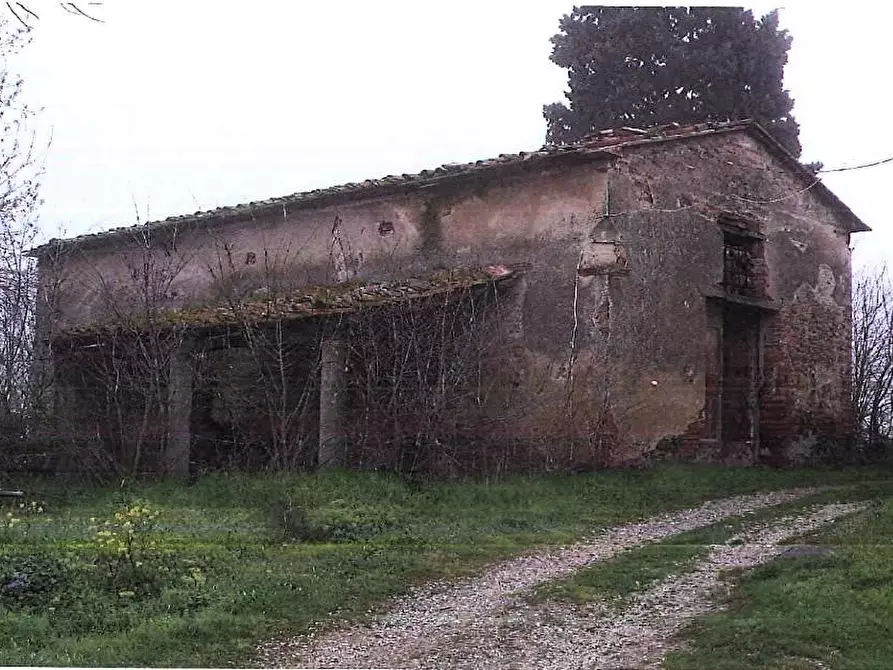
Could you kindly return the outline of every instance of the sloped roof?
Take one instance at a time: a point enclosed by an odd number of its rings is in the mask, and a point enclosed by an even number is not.
[[[176,216],[142,225],[121,227],[61,240],[54,239],[32,251],[33,256],[53,249],[73,245],[103,243],[148,227],[154,229],[204,222],[213,223],[250,218],[270,212],[280,212],[284,208],[308,207],[323,203],[371,197],[402,190],[415,189],[459,178],[528,164],[548,163],[568,157],[615,159],[625,149],[736,131],[747,131],[777,157],[832,209],[848,223],[851,232],[871,230],[840,199],[756,122],[746,120],[731,122],[712,122],[689,125],[669,124],[645,130],[627,127],[602,131],[573,144],[563,145],[547,145],[535,151],[514,153],[467,163],[451,163],[412,174],[393,175],[330,187]]]
[[[337,284],[299,287],[276,295],[261,290],[236,304],[218,303],[186,308],[163,310],[153,315],[153,325],[162,329],[175,328],[179,326],[190,328],[215,328],[223,326],[237,326],[283,320],[288,321],[317,317],[356,313],[371,308],[389,306],[459,292],[463,290],[496,283],[516,277],[524,269],[520,266],[495,265],[483,267],[466,267],[443,270],[427,276],[389,281],[359,280]],[[64,329],[60,334],[63,338],[138,332],[148,325],[137,317],[126,324],[119,321],[98,322]]]

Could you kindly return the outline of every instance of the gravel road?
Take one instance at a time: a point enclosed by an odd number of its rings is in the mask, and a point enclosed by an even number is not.
[[[561,578],[592,563],[607,560],[625,550],[720,521],[795,500],[816,492],[812,489],[797,489],[720,499],[695,508],[604,530],[586,541],[558,550],[531,554],[497,564],[478,576],[458,582],[429,584],[391,602],[372,623],[348,626],[320,635],[272,641],[259,646],[255,662],[263,667],[364,668],[598,668],[656,668],[671,643],[671,636],[694,617],[711,609],[719,588],[718,574],[731,567],[753,567],[774,557],[784,549],[777,543],[859,509],[854,505],[827,505],[766,524],[752,526],[728,543],[715,547],[693,570],[679,577],[672,576],[633,598],[628,607],[617,611],[598,604],[583,607],[551,602],[531,606],[521,597],[524,591],[539,584]]]

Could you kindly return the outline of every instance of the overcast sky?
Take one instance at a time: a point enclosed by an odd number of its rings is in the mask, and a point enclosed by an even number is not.
[[[94,12],[105,20],[101,24],[68,16],[51,0],[30,0],[40,17],[30,45],[11,63],[25,78],[25,98],[42,109],[40,130],[53,138],[46,164],[41,221],[47,236],[74,235],[137,222],[137,217],[153,219],[395,173],[414,172],[446,162],[465,161],[540,147],[546,134],[541,105],[562,99],[566,73],[549,62],[550,38],[574,3],[556,0],[451,2],[395,1],[287,2],[283,0],[107,0]],[[794,36],[785,82],[793,94],[805,161],[822,160],[828,168],[893,157],[893,135],[886,126],[886,112],[893,102],[888,65],[890,10],[884,6],[799,3],[781,9],[781,22]],[[824,182],[876,231],[855,240],[857,264],[893,258],[893,225],[890,221],[887,190],[893,179],[893,165],[826,176]],[[772,3],[747,4],[760,14],[775,7]]]

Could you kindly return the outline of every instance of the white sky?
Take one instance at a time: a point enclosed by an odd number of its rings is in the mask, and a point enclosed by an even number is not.
[[[49,0],[29,0],[40,17],[31,44],[11,64],[25,77],[24,95],[33,106],[43,107],[39,127],[54,138],[46,162],[41,219],[46,236],[74,235],[137,222],[136,206],[143,220],[272,197],[337,184],[540,147],[546,134],[541,105],[562,99],[566,73],[549,61],[551,35],[574,3],[562,0],[413,2],[395,0],[320,2],[269,0],[108,0],[94,11],[106,21],[102,25],[70,16]],[[795,100],[805,160],[822,160],[828,168],[893,157],[893,134],[885,126],[893,98],[887,69],[892,9],[852,3],[821,6],[804,1],[783,6],[781,21],[794,37],[785,81]],[[856,264],[893,260],[893,226],[888,215],[886,187],[893,179],[893,163],[876,168],[826,176],[824,182],[876,231],[856,238]],[[749,5],[759,15],[777,5],[763,2]]]

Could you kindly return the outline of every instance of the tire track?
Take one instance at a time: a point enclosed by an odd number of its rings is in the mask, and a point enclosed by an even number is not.
[[[456,583],[436,583],[414,590],[407,596],[394,600],[384,613],[370,624],[352,626],[324,634],[316,639],[310,636],[267,642],[257,649],[256,663],[264,667],[366,668],[371,667],[464,667],[466,660],[475,667],[567,667],[582,666],[544,663],[536,647],[517,647],[519,665],[503,654],[493,640],[506,637],[506,613],[521,606],[512,595],[547,581],[558,579],[593,563],[608,560],[625,550],[768,507],[790,502],[817,493],[819,489],[793,489],[781,491],[732,497],[708,502],[698,507],[604,530],[588,540],[560,550],[537,553],[499,563],[479,576]],[[520,616],[518,630],[539,639],[547,629],[537,624],[538,616]],[[548,630],[553,641],[561,638],[560,630]],[[537,663],[527,666],[522,663],[532,653]],[[518,646],[505,639],[502,646],[507,651]],[[497,664],[487,666],[488,658]]]
[[[726,544],[716,546],[694,569],[661,581],[643,593],[633,596],[626,607],[615,611],[599,603],[585,607],[553,602],[530,608],[518,601],[469,626],[461,637],[456,635],[423,663],[425,668],[510,668],[518,670],[538,668],[607,670],[658,669],[665,653],[680,646],[673,636],[695,618],[716,609],[717,596],[727,587],[721,580],[722,572],[732,569],[749,569],[773,559],[787,548],[779,543],[865,508],[858,504],[828,504],[808,512],[751,528],[730,539]]]

